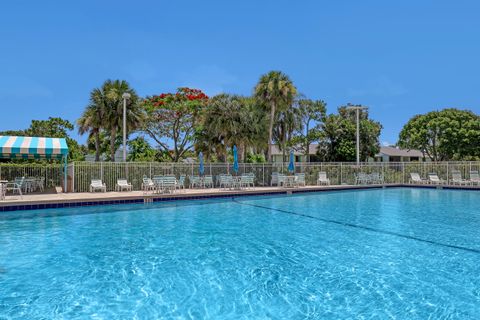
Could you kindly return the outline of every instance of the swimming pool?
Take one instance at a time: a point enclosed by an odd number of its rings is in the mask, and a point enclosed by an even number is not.
[[[371,318],[426,319],[475,319],[480,313],[480,192],[407,188],[326,192],[291,196],[241,197],[235,199],[180,201],[158,204],[126,205],[0,213],[0,318],[16,317],[30,319],[78,318],[117,319],[133,318],[228,319],[316,319]]]

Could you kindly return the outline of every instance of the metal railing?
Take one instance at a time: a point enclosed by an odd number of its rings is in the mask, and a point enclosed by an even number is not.
[[[62,185],[63,171],[63,166],[59,164],[36,164],[28,163],[22,164],[0,163],[0,180],[5,180],[12,181],[18,177],[26,177],[45,178],[45,187],[49,188]]]
[[[355,184],[355,176],[359,173],[377,173],[381,175],[385,183],[408,183],[410,179],[410,173],[415,172],[424,178],[431,172],[436,173],[442,179],[448,182],[451,178],[451,172],[455,170],[461,172],[463,178],[469,178],[470,171],[475,170],[480,171],[480,161],[473,162],[370,162],[362,163],[358,166],[353,162],[317,163],[295,163],[295,173],[305,173],[306,185],[315,185],[318,178],[318,172],[325,171],[332,185]],[[68,192],[88,192],[90,184],[92,179],[101,179],[106,185],[108,191],[114,191],[117,179],[127,179],[133,186],[133,190],[140,190],[143,176],[152,177],[156,175],[174,175],[178,177],[182,175],[199,175],[199,163],[188,164],[182,163],[141,162],[115,163],[111,162],[75,162],[68,165]],[[13,180],[17,177],[45,177],[47,187],[59,186],[63,185],[63,166],[59,164],[0,164],[0,180]],[[255,173],[255,186],[270,186],[272,173],[277,172],[288,173],[288,163],[266,163],[262,164],[240,163],[238,174],[249,173]],[[217,176],[222,173],[233,173],[233,164],[217,163],[206,163],[204,167],[205,175]]]

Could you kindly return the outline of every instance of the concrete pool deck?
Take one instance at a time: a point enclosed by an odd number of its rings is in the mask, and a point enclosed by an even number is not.
[[[342,185],[320,186],[309,186],[292,188],[274,187],[257,187],[254,189],[230,190],[215,188],[178,190],[173,193],[158,194],[150,192],[148,194],[141,191],[94,193],[71,193],[27,194],[22,198],[18,195],[7,195],[5,200],[0,201],[0,211],[10,211],[68,207],[113,204],[138,203],[209,198],[225,198],[239,196],[267,195],[329,191],[365,189],[388,187],[409,187],[432,188],[459,189],[480,190],[480,186],[447,186],[425,185],[399,184],[379,184],[375,185]]]

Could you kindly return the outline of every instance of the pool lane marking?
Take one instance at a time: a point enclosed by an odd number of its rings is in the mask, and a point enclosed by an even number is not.
[[[447,244],[425,239],[385,230],[383,230],[371,227],[353,224],[334,220],[328,219],[312,216],[305,214],[281,209],[268,207],[239,201],[232,197],[232,201],[238,204],[243,205],[275,211],[299,216],[307,218],[312,219],[318,220],[326,223],[330,223],[340,225],[346,227],[356,228],[383,234],[388,235],[399,237],[406,239],[413,240],[430,244],[434,245],[441,246],[464,251],[480,254],[480,250],[456,245]]]

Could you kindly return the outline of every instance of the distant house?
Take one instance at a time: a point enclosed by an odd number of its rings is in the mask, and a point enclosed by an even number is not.
[[[379,153],[375,155],[374,159],[370,159],[370,161],[381,162],[401,162],[422,161],[427,161],[425,156],[420,150],[416,150],[412,149],[411,150],[405,149],[401,149],[397,147],[391,146],[386,147],[381,147]]]
[[[284,152],[280,149],[278,145],[271,145],[272,157],[272,162],[277,163],[281,163]],[[300,147],[294,147],[293,150],[294,150],[295,162],[308,162],[307,156],[303,152]],[[318,144],[311,144],[309,150],[310,162],[318,161],[317,151],[318,149]],[[289,162],[290,149],[285,150],[285,158],[283,162]]]
[[[123,162],[123,148],[121,147],[115,151],[115,162]],[[95,154],[87,154],[85,157],[85,161],[90,162],[95,162]],[[100,161],[106,161],[107,158],[106,155],[102,154],[101,156],[100,154]],[[129,154],[129,153],[127,149],[127,159]]]

